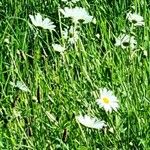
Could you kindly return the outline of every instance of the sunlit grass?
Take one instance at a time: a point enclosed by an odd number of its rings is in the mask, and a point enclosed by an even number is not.
[[[63,8],[66,6],[65,2],[51,1],[46,0],[42,2],[32,0],[21,2],[9,0],[3,0],[0,4],[0,46],[1,50],[0,55],[0,131],[0,149],[77,149],[81,150],[85,149],[116,150],[121,149],[125,150],[132,149],[142,149],[146,150],[150,149],[150,126],[150,99],[150,88],[149,83],[150,69],[149,48],[150,50],[149,33],[150,21],[149,19],[150,13],[148,1],[135,0],[131,2],[124,2],[121,0],[114,2],[108,2],[105,0],[94,1],[86,0],[77,2],[76,6],[85,8],[96,19],[96,23],[81,24],[78,28],[80,34],[77,43],[72,45],[68,43],[62,37],[61,32],[68,26],[72,25],[71,19],[63,18],[63,14],[58,12],[58,8]],[[106,88],[112,90],[119,102],[119,108],[117,112],[108,113],[98,106],[96,101],[99,97],[99,88]],[[81,125],[76,121],[75,117],[81,114],[91,116],[105,121],[107,126],[100,130],[87,128]],[[39,12],[44,17],[50,18],[56,26],[56,31],[52,32],[33,26],[28,14],[34,15]],[[121,34],[128,34],[134,35],[137,42],[137,49],[131,50],[130,48],[124,49],[115,46],[115,39]],[[136,12],[144,17],[145,26],[135,28],[126,20],[126,15],[129,11]],[[65,51],[62,53],[53,50],[52,44],[56,43],[66,47]],[[26,84],[21,88],[26,88],[25,85],[29,88],[28,92],[17,87],[17,81]],[[15,87],[9,83],[15,83]],[[95,36],[99,34],[99,39]]]

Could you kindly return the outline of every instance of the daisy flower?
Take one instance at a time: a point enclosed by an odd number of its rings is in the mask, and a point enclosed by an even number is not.
[[[21,90],[25,92],[30,92],[29,88],[25,85],[25,83],[21,81],[17,81],[16,84],[14,82],[10,82],[10,86],[11,84],[12,86]]]
[[[68,42],[71,44],[75,44],[79,38],[79,31],[75,30],[76,29],[72,26],[71,25],[70,29],[64,29],[64,31],[62,31],[62,36],[64,39],[68,39]]]
[[[127,35],[123,34],[121,34],[117,39],[116,37],[116,41],[115,46],[120,46],[124,49],[128,47],[132,48],[130,49],[135,49],[135,48],[137,44],[137,43],[134,36]]]
[[[64,9],[60,9],[60,11],[64,16],[66,18],[72,18],[72,19],[74,23],[78,23],[80,21],[78,20],[83,20],[84,22],[82,23],[88,23],[92,21],[93,17],[94,16],[90,16],[86,10],[85,9],[85,8],[78,7],[72,8],[65,7]]]
[[[106,112],[112,112],[112,110],[118,111],[117,110],[119,106],[117,98],[113,95],[112,91],[108,90],[105,88],[101,89],[100,90],[100,95],[99,99],[96,100],[97,104],[101,107],[103,107]]]
[[[65,51],[65,47],[64,47],[59,44],[52,44],[52,46],[55,52],[56,51],[62,53]]]
[[[34,15],[29,15],[30,18],[33,25],[37,27],[40,27],[44,29],[48,29],[52,31],[53,30],[55,30],[55,26],[56,27],[50,19],[46,18],[42,20],[42,18],[41,14],[37,13],[37,15],[33,16]]]
[[[81,124],[89,128],[100,129],[101,129],[106,126],[105,122],[97,119],[98,118],[93,118],[87,115],[84,116],[80,115],[78,116],[76,116],[76,120]]]
[[[128,14],[127,12],[127,18],[130,22],[134,24],[134,26],[144,26],[144,21],[143,17],[135,13],[132,14],[130,11]]]

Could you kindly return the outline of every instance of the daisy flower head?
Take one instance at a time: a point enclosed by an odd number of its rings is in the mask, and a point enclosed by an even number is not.
[[[42,17],[40,13],[36,13],[38,14],[34,16],[33,15],[29,15],[30,18],[33,25],[37,27],[40,27],[44,29],[47,29],[53,31],[51,30],[55,30],[55,26],[56,27],[52,21],[48,18],[42,19]]]
[[[64,39],[68,39],[68,42],[71,44],[75,44],[79,38],[79,31],[77,31],[72,25],[69,29],[65,28],[62,32],[62,36]]]
[[[59,44],[52,44],[52,46],[55,52],[56,51],[62,53],[65,51],[65,47],[64,47]]]
[[[25,92],[30,92],[29,88],[27,87],[25,83],[21,81],[17,81],[16,83],[12,82],[10,82],[10,86],[11,85],[16,88],[17,88]]]
[[[144,24],[144,20],[143,17],[135,13],[133,13],[129,12],[128,14],[127,12],[127,17],[126,18],[132,23],[133,23],[134,26],[144,26],[145,22]]]
[[[116,37],[116,41],[115,46],[122,46],[120,47],[124,49],[130,47],[131,49],[135,49],[137,44],[137,41],[136,41],[134,36],[127,35],[123,34],[121,34],[117,39]]]
[[[85,9],[85,8],[78,7],[72,8],[65,7],[64,9],[60,9],[60,11],[64,16],[66,18],[72,18],[72,21],[75,23],[79,23],[79,20],[83,20],[83,23],[88,23],[92,21],[93,17],[94,16],[90,16],[86,10]]]
[[[117,110],[119,107],[118,101],[116,96],[114,96],[112,91],[108,90],[105,88],[102,89],[100,89],[100,95],[99,99],[96,100],[97,104],[101,107],[103,107],[106,112],[112,112],[112,110],[118,111]]]
[[[101,129],[106,126],[105,122],[97,119],[98,118],[93,118],[87,115],[81,116],[83,115],[78,115],[80,116],[76,116],[76,120],[81,124],[89,128],[100,129]]]

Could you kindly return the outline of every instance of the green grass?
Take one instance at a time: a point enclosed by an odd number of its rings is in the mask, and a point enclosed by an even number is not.
[[[53,41],[62,43],[60,36],[60,19],[58,13],[58,7],[62,7],[66,5],[55,0],[51,1],[46,0],[44,1],[26,0],[22,1],[14,0],[2,0],[0,7],[0,98],[0,149],[36,149],[40,150],[51,149],[62,149],[95,150],[98,148],[101,150],[135,150],[150,150],[150,108],[150,62],[149,53],[150,47],[149,32],[150,23],[149,16],[150,16],[149,1],[144,0],[141,2],[140,0],[126,1],[120,0],[116,1],[98,0],[97,1],[83,0],[75,5],[85,7],[91,15],[95,17],[97,21],[96,25],[92,23],[84,25],[83,23],[80,28],[81,38],[75,46],[71,46],[64,52],[64,57],[52,49],[52,45]],[[145,27],[139,27],[134,31],[139,46],[136,50],[122,49],[114,46],[114,40],[123,30],[130,34],[130,24],[126,19],[126,13],[133,9],[132,6],[135,6],[135,11],[141,14],[145,20]],[[105,87],[113,91],[118,98],[120,107],[118,111],[108,114],[95,103],[99,95],[99,88]],[[56,32],[50,33],[49,31],[35,28],[31,29],[31,22],[29,18],[29,14],[34,14],[38,12],[48,17],[57,25]],[[90,129],[78,124],[74,117],[80,113],[98,117],[107,122],[107,127],[99,131],[98,130]],[[24,92],[11,86],[10,81],[22,81],[27,85],[31,92]],[[61,26],[64,27],[71,22],[66,19],[61,18]],[[100,33],[100,39],[95,38],[96,33]],[[56,120],[54,121],[49,114],[55,116]],[[9,43],[4,42],[7,37],[9,39]],[[148,54],[147,58],[144,54],[144,49]],[[113,134],[108,130],[113,127]]]

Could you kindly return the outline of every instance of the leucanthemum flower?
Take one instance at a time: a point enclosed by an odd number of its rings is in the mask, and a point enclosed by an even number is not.
[[[145,22],[144,24],[144,21],[143,17],[135,13],[132,14],[130,11],[128,14],[127,12],[127,19],[132,23],[133,23],[134,26],[144,26]]]
[[[98,118],[93,118],[87,115],[84,116],[80,115],[78,116],[76,116],[76,120],[81,124],[89,128],[100,129],[101,129],[106,126],[105,122],[97,119]]]
[[[65,51],[65,47],[64,47],[59,44],[52,44],[52,46],[55,52],[56,51],[62,53]]]
[[[29,88],[25,85],[25,83],[21,81],[17,81],[16,83],[12,82],[10,82],[10,86],[11,84],[12,86],[21,90],[25,92],[30,92]]]
[[[78,7],[72,8],[65,7],[64,9],[60,9],[60,11],[64,16],[66,18],[72,18],[73,22],[75,23],[79,23],[79,20],[83,20],[83,23],[88,23],[92,21],[93,17],[94,16],[90,16],[86,10],[85,9],[85,8]]]
[[[123,34],[121,34],[117,39],[116,37],[116,41],[115,46],[120,46],[124,49],[130,47],[131,49],[135,49],[136,45],[137,45],[137,41],[136,41],[134,36],[127,35]]]
[[[51,31],[56,29],[54,28],[56,27],[53,22],[49,19],[48,18],[42,19],[42,17],[40,13],[36,13],[38,14],[34,16],[33,15],[29,15],[30,18],[33,25],[37,27],[42,27],[40,28],[51,30]]]
[[[112,110],[118,111],[117,110],[119,107],[118,101],[116,97],[116,96],[113,95],[112,91],[108,90],[105,88],[101,89],[100,90],[100,95],[99,99],[96,100],[97,104],[101,107],[103,107],[106,112],[112,112]]]
[[[71,44],[75,44],[79,38],[79,31],[75,30],[76,29],[72,26],[71,25],[70,29],[64,29],[62,32],[62,36],[64,39],[68,39],[68,42]]]

